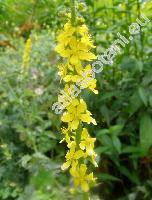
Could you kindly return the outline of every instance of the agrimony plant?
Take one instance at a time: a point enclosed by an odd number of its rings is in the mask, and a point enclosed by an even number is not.
[[[95,48],[92,41],[87,27],[84,22],[84,18],[76,17],[74,1],[72,1],[71,12],[68,16],[68,20],[63,29],[60,33],[57,38],[58,43],[55,49],[60,55],[63,58],[61,62],[58,67],[58,73],[62,80],[64,84],[64,88],[61,92],[58,97],[58,101],[61,103],[65,110],[62,114],[61,120],[65,124],[62,129],[62,133],[65,138],[61,141],[66,141],[68,149],[69,149],[65,157],[67,161],[62,165],[62,169],[65,170],[69,168],[74,181],[75,188],[80,186],[83,192],[88,192],[90,183],[95,182],[93,172],[89,172],[87,165],[89,161],[97,167],[96,158],[96,154],[94,150],[94,145],[95,139],[90,136],[87,129],[84,125],[85,123],[89,124],[91,123],[96,125],[96,121],[92,117],[91,111],[88,111],[85,101],[81,98],[80,93],[81,89],[87,88],[91,90],[96,94],[99,92],[96,89],[96,80],[93,76],[91,68],[91,65],[85,65],[86,62],[96,59],[96,57],[91,51],[91,49]]]

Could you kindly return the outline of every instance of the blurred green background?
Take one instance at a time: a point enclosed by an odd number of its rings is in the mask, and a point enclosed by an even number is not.
[[[52,104],[57,100],[57,96],[59,91],[62,86],[57,75],[57,65],[59,57],[54,50],[59,29],[62,29],[63,25],[66,21],[65,13],[70,11],[70,2],[58,0],[0,0],[0,200],[61,200],[82,200],[81,193],[76,196],[71,195],[69,191],[71,182],[68,172],[62,172],[60,167],[63,162],[66,151],[66,145],[58,143],[61,139],[60,129],[62,125],[60,120],[60,116],[56,115],[51,109]],[[112,66],[105,66],[102,72],[97,75],[99,95],[95,95],[85,91],[82,94],[87,102],[89,108],[97,122],[98,126],[88,126],[91,135],[97,138],[96,145],[96,151],[98,154],[98,160],[99,168],[93,169],[96,176],[98,178],[95,186],[91,191],[91,200],[152,200],[152,33],[152,0],[87,0],[85,1],[76,1],[76,5],[78,9],[77,14],[84,17],[97,47],[96,54],[102,54],[113,42],[117,37],[117,33],[119,32],[127,37],[129,36],[128,28],[131,23],[141,18],[143,12],[151,21],[143,27],[138,35],[124,48],[122,53],[117,56]],[[30,35],[32,39],[32,48],[28,75],[20,79],[20,75],[25,42]],[[79,3],[84,3],[85,7],[82,9]]]

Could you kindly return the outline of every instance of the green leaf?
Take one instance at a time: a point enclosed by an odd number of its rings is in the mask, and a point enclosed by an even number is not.
[[[140,96],[139,98],[139,94],[137,90],[131,97],[130,100],[130,110],[129,110],[131,115],[138,111],[141,106],[143,105]]]
[[[101,136],[109,133],[109,130],[107,129],[102,129],[98,131],[97,130],[96,137],[98,138],[102,137]]]
[[[27,164],[31,159],[31,156],[27,154],[28,155],[23,156],[21,160],[21,163],[22,167],[26,168]]]
[[[111,148],[113,145],[112,146],[112,141],[110,137],[106,135],[103,135],[101,139],[100,137],[100,140],[103,145]]]
[[[139,179],[136,173],[135,172],[131,173],[125,166],[119,166],[119,168],[120,172],[124,175],[134,183],[137,184],[139,184]]]
[[[100,110],[106,121],[108,126],[110,126],[110,116],[109,111],[106,105],[103,105],[100,109]]]
[[[152,144],[152,120],[150,115],[146,113],[142,115],[140,122],[140,143],[143,153],[146,153],[149,149]]]
[[[148,101],[146,92],[144,88],[140,87],[139,86],[139,90],[138,88],[139,95],[141,99],[145,106],[147,106]]]
[[[141,151],[139,146],[127,146],[123,148],[122,153],[140,153]]]
[[[121,145],[122,147],[120,140],[117,136],[113,135],[112,134],[112,138],[113,144],[115,148],[120,155],[121,152]]]
[[[150,96],[149,99],[149,103],[152,108],[152,96]]]
[[[97,154],[101,154],[107,152],[108,152],[109,148],[105,146],[103,147],[104,146],[99,146],[99,147],[95,149],[95,151]]]
[[[110,126],[109,130],[111,134],[119,135],[119,134],[121,131],[123,127],[123,125],[116,125],[111,127]]]
[[[120,179],[112,175],[105,173],[103,173],[99,175],[99,178],[103,181],[122,181]]]

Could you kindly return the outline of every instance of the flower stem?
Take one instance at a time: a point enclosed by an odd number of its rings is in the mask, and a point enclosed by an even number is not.
[[[81,124],[80,124],[76,132],[76,141],[77,147],[79,150],[79,145],[81,140],[82,126]]]
[[[90,200],[89,195],[88,193],[84,192],[83,195],[83,200]]]
[[[71,23],[74,27],[75,23],[76,16],[75,5],[75,0],[71,0]]]

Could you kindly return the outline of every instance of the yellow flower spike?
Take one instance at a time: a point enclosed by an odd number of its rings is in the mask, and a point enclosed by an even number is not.
[[[96,89],[96,80],[92,71],[91,66],[87,64],[84,66],[86,62],[96,59],[96,56],[90,51],[95,47],[93,43],[87,27],[84,23],[82,19],[81,23],[78,17],[77,19],[74,14],[75,10],[74,6],[72,6],[72,15],[69,15],[70,20],[65,24],[63,29],[57,38],[58,43],[55,49],[60,55],[63,59],[63,63],[61,63],[58,67],[59,72],[58,73],[65,85],[64,89],[59,93],[58,100],[64,110],[64,111],[61,117],[62,122],[64,122],[65,128],[62,129],[62,133],[64,137],[61,142],[65,141],[69,149],[65,157],[66,161],[62,166],[62,171],[70,168],[70,172],[73,178],[75,187],[81,186],[81,188],[84,192],[88,192],[90,183],[96,181],[93,177],[93,173],[89,173],[85,164],[88,160],[97,167],[96,159],[96,155],[94,151],[94,146],[95,138],[91,138],[86,128],[82,128],[85,123],[89,124],[91,123],[96,125],[96,121],[92,117],[91,112],[87,110],[87,106],[85,102],[79,95],[82,89],[89,89],[96,94],[99,92]]]
[[[31,50],[32,42],[31,38],[28,38],[25,44],[25,48],[23,58],[23,71],[24,69],[28,64],[30,60],[30,54]]]

